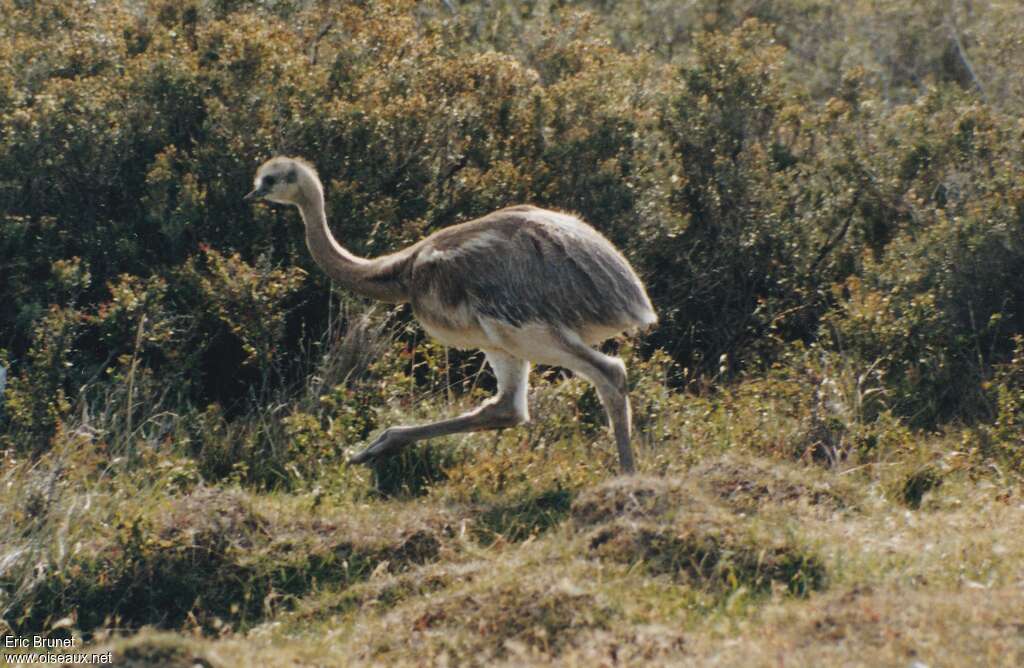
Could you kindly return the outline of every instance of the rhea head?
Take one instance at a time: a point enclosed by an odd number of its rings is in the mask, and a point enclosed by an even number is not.
[[[283,204],[300,205],[308,201],[308,192],[323,192],[314,166],[299,158],[276,157],[269,160],[258,168],[254,181],[254,190],[245,196],[243,200],[250,201],[262,199]]]

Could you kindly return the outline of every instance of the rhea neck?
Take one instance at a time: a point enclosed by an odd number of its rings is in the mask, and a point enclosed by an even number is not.
[[[402,259],[403,252],[397,253],[374,259],[361,258],[353,254],[339,244],[330,231],[326,218],[323,188],[317,179],[303,183],[295,202],[305,225],[307,245],[316,263],[338,284],[360,295],[387,302],[398,303],[408,301],[407,289],[399,273],[393,270]]]

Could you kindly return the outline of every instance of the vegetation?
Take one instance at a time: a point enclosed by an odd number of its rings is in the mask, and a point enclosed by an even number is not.
[[[15,635],[47,634],[114,651],[120,665],[577,664],[1021,664],[1021,515],[1024,448],[1024,155],[1019,107],[1024,91],[1024,11],[1013,2],[825,0],[309,2],[294,0],[197,0],[186,2],[0,0],[0,362],[7,371],[0,417],[0,630]],[[357,254],[376,255],[501,206],[525,202],[577,212],[621,247],[646,282],[662,323],[644,339],[613,343],[629,363],[641,476],[616,479],[614,450],[594,391],[555,368],[535,371],[530,426],[424,444],[370,471],[345,467],[344,456],[385,425],[457,412],[494,390],[479,354],[443,349],[425,338],[407,313],[338,293],[311,261],[294,211],[241,202],[260,160],[278,153],[306,156],[324,176],[333,232]]]

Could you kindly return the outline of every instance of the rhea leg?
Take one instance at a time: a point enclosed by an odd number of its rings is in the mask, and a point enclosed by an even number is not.
[[[476,409],[458,417],[418,426],[398,426],[389,428],[380,434],[370,446],[350,458],[349,463],[354,464],[368,463],[380,457],[395,454],[406,446],[417,441],[457,433],[505,428],[524,423],[529,419],[527,399],[530,363],[498,350],[484,350],[488,362],[497,377],[498,391],[495,396]]]
[[[631,442],[631,414],[625,365],[620,359],[606,355],[589,347],[575,336],[570,335],[560,337],[569,356],[564,365],[587,379],[594,385],[608,417],[616,441],[621,471],[628,474],[636,472]]]

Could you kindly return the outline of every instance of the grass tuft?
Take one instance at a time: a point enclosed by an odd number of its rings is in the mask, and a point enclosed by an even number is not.
[[[426,654],[469,665],[485,665],[523,651],[538,650],[550,657],[556,657],[568,647],[575,646],[588,631],[610,629],[621,616],[620,611],[593,587],[582,584],[561,568],[537,569],[535,565],[519,563],[497,565],[490,574],[482,574],[467,586],[446,589],[417,599],[385,615],[378,623],[356,630],[356,635],[367,644],[357,659],[372,663],[401,662],[409,647],[417,647]],[[522,578],[522,570],[508,567],[516,565],[529,571],[530,577]]]
[[[214,668],[224,665],[213,661],[194,642],[180,636],[166,633],[145,632],[136,636],[113,643],[111,650],[113,654],[113,665],[119,668]]]
[[[745,519],[730,512],[692,486],[655,479],[625,479],[613,480],[585,495],[574,507],[575,525],[580,528],[593,527],[587,535],[587,550],[598,559],[631,565],[636,564],[653,575],[669,575],[698,588],[713,592],[732,592],[742,587],[753,592],[769,592],[773,583],[783,584],[792,594],[802,595],[825,586],[826,572],[822,559],[791,538],[765,536]]]
[[[819,508],[824,512],[846,509],[855,506],[856,492],[852,487],[834,476],[822,475],[820,468],[791,464],[748,457],[744,458],[729,455],[704,462],[697,466],[692,473],[704,490],[736,512],[753,513],[766,506],[802,503]]]
[[[901,482],[897,497],[911,509],[920,508],[925,495],[941,486],[943,481],[941,473],[933,466],[924,466],[908,474]]]
[[[430,523],[411,516],[404,525],[375,524],[376,531],[365,530],[373,515],[322,518],[292,517],[258,511],[246,492],[202,487],[183,497],[173,499],[164,507],[125,513],[113,532],[76,555],[62,571],[50,573],[40,579],[31,595],[9,612],[15,630],[47,628],[51,621],[71,616],[85,633],[112,623],[124,629],[148,625],[171,629],[193,624],[204,632],[218,632],[225,626],[244,628],[293,605],[296,599],[326,584],[345,585],[365,579],[380,568],[396,572],[437,559],[451,531],[443,520]]]
[[[506,503],[491,503],[476,518],[475,529],[480,539],[485,543],[493,542],[499,538],[508,541],[519,541],[536,536],[556,526],[569,515],[573,495],[569,490],[559,489],[552,489],[529,495],[524,499],[514,499]]]

